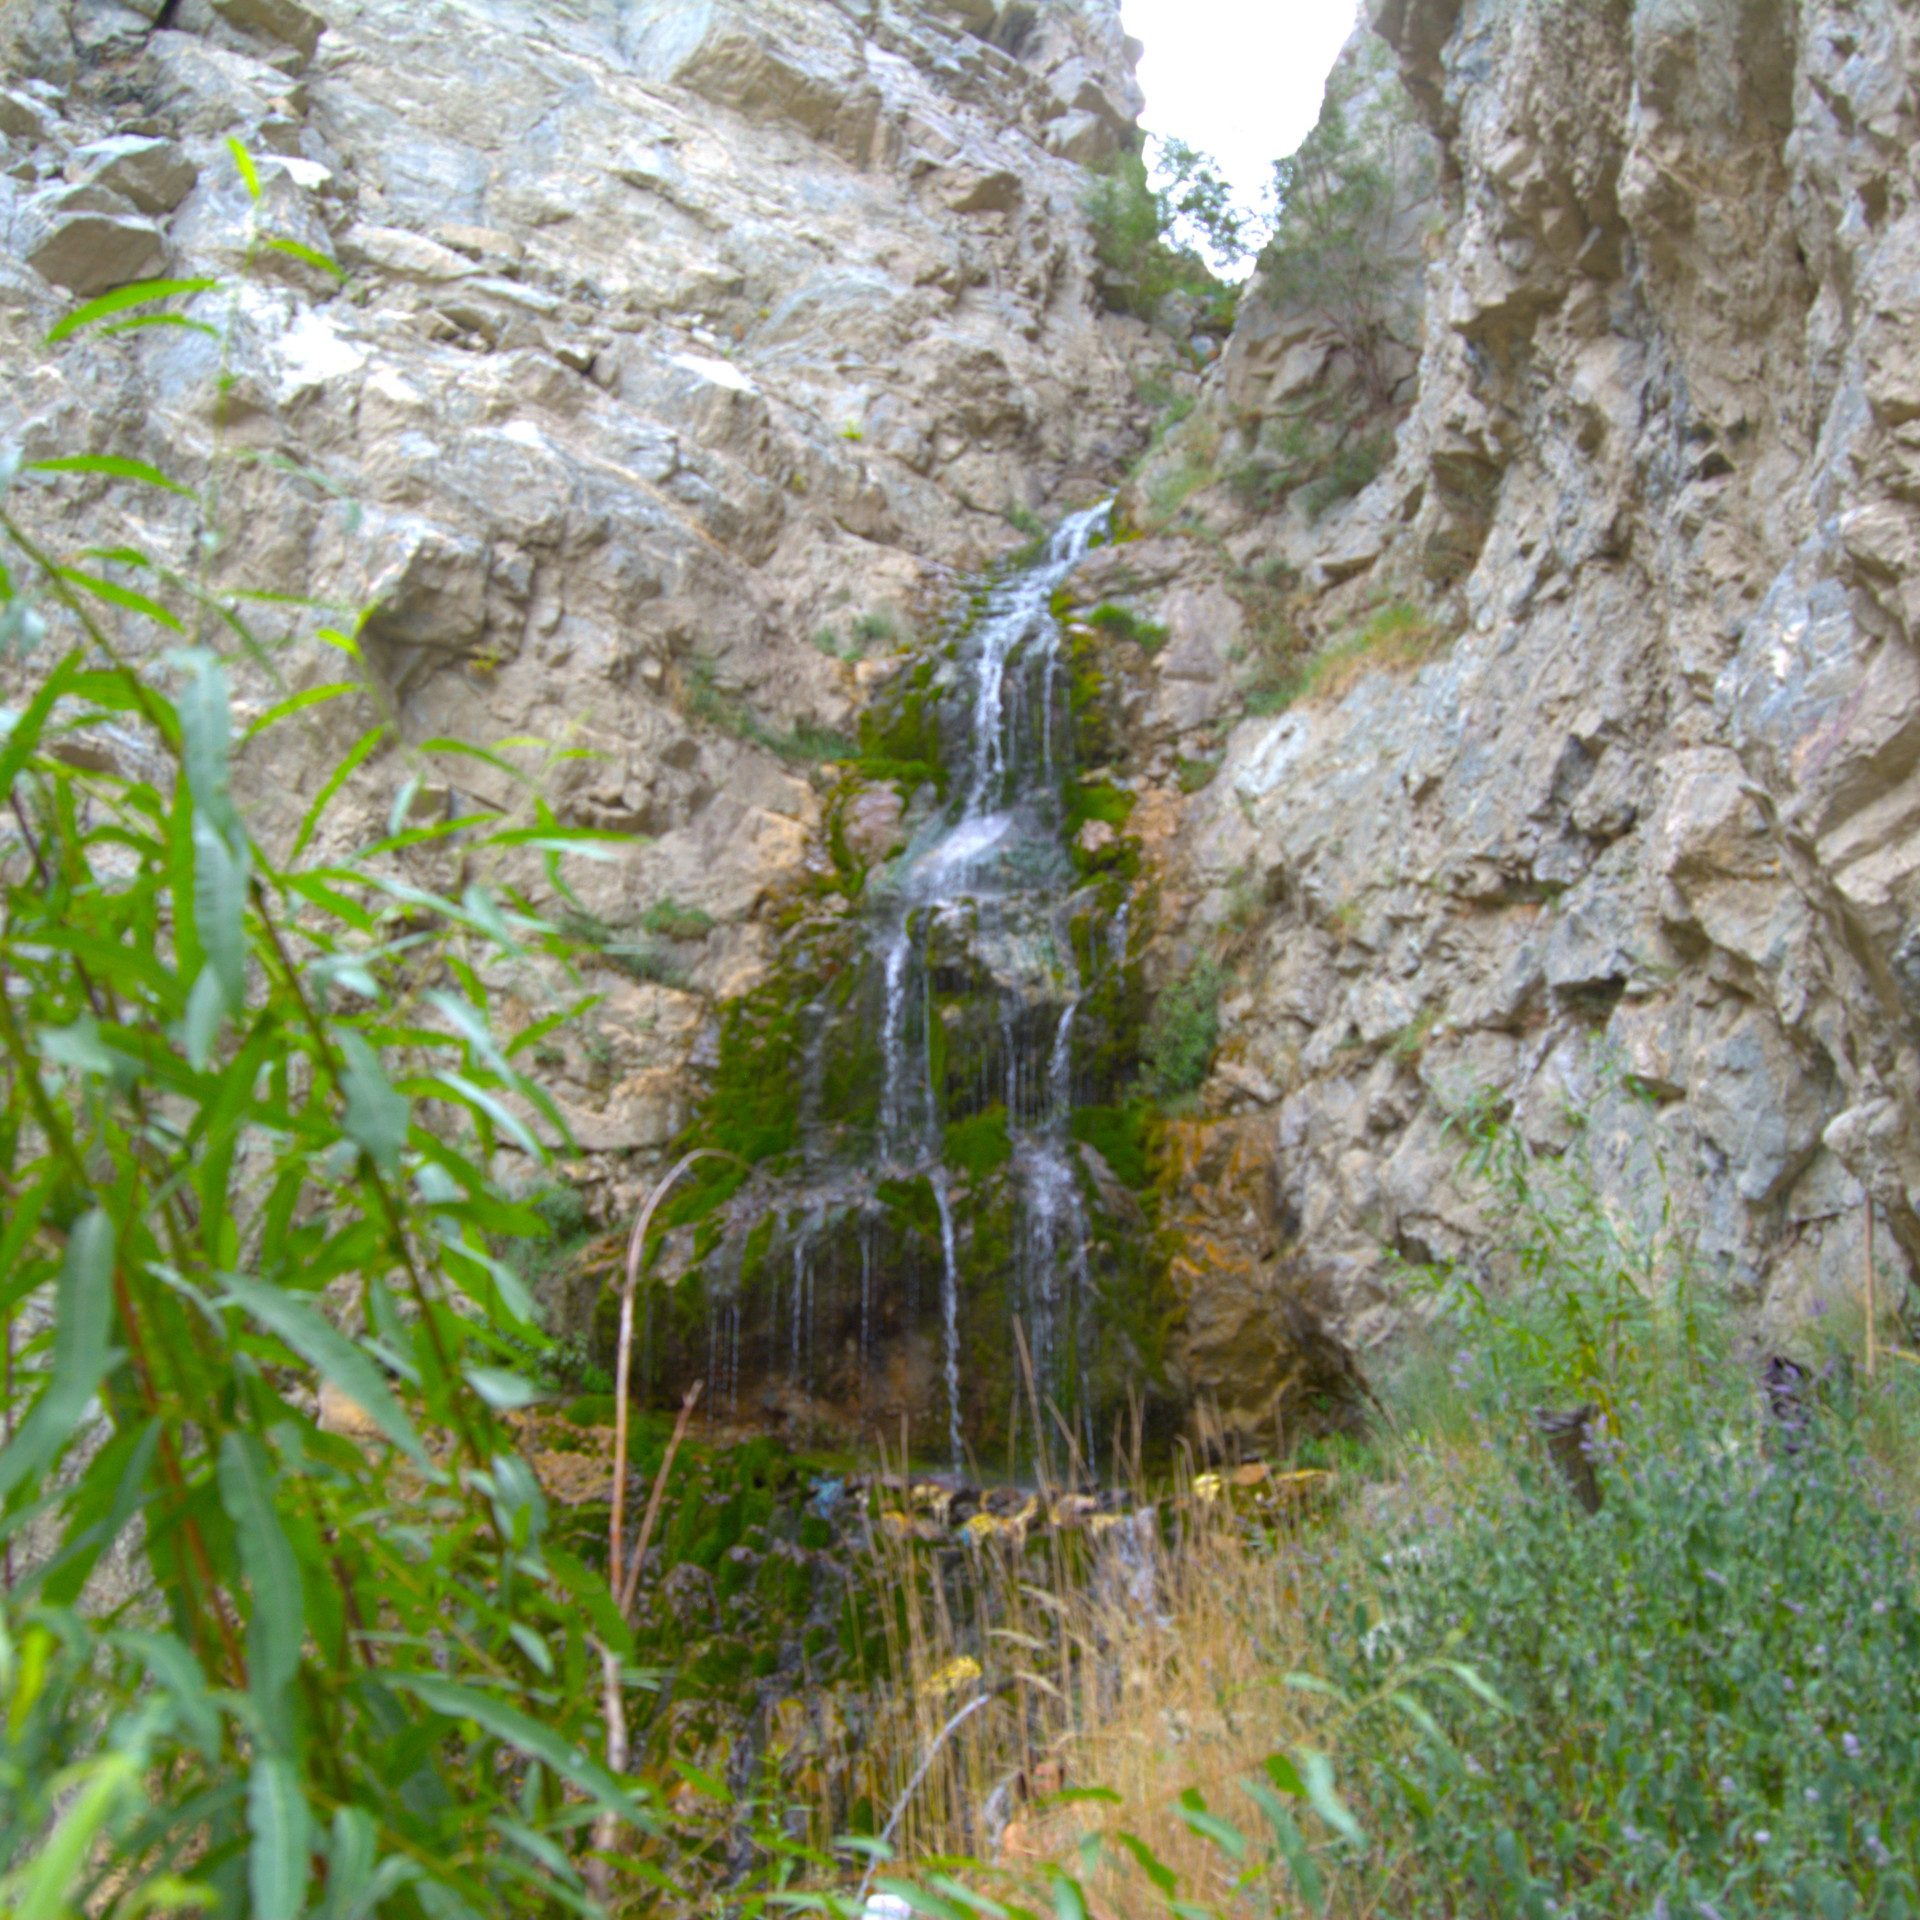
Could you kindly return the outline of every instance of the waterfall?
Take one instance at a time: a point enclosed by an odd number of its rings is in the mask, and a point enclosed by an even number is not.
[[[805,992],[768,1016],[794,1035],[782,1067],[799,1119],[797,1150],[769,1160],[727,1213],[728,1230],[702,1259],[710,1300],[729,1259],[735,1276],[723,1323],[708,1325],[709,1363],[733,1400],[753,1379],[784,1376],[799,1390],[893,1422],[904,1402],[924,1444],[936,1420],[953,1465],[1012,1408],[1014,1320],[1024,1326],[1040,1390],[1067,1414],[1086,1380],[1086,1342],[1098,1328],[1088,1243],[1095,1237],[1074,1128],[1074,1093],[1089,1082],[1076,1057],[1088,1010],[1127,968],[1126,880],[1081,869],[1065,835],[1075,736],[1073,670],[1052,596],[1107,523],[1105,505],[1068,518],[1037,561],[990,584],[964,628],[901,675],[936,711],[944,807],[923,779],[910,841],[865,877],[835,925],[832,965],[807,972]],[[1112,1034],[1112,990],[1101,1031]]]
[[[944,1374],[947,1396],[949,1460],[957,1468],[963,1463],[961,1412],[958,1317],[959,1275],[953,1216],[945,1171],[938,1171],[930,1179],[939,1214],[943,1257],[942,1316],[945,1345]]]

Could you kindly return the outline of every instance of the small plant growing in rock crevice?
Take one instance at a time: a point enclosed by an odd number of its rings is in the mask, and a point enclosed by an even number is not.
[[[648,933],[675,940],[689,940],[703,938],[716,924],[713,916],[704,909],[683,905],[670,895],[663,897],[647,909],[641,918],[640,925]]]
[[[1149,654],[1156,653],[1168,638],[1168,630],[1164,625],[1147,620],[1129,608],[1112,602],[1102,602],[1085,616],[1089,623],[1113,639],[1134,642]]]
[[[1162,1102],[1177,1102],[1194,1094],[1204,1082],[1219,1035],[1219,996],[1222,978],[1217,962],[1202,958],[1162,991],[1154,1006],[1143,1040],[1144,1076],[1148,1090]]]

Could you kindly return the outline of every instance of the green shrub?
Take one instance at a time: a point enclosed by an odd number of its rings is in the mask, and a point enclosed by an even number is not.
[[[1012,1147],[1004,1104],[995,1104],[967,1118],[950,1123],[945,1129],[943,1159],[947,1166],[975,1178],[991,1171],[1011,1158]]]
[[[1202,237],[1207,237],[1207,203],[1219,189],[1219,211],[1212,216],[1213,234],[1225,235],[1230,212],[1224,201],[1225,189],[1204,156],[1176,142],[1166,144],[1174,163],[1170,184],[1156,188],[1142,152],[1123,152],[1092,185],[1083,204],[1093,232],[1095,256],[1101,270],[1101,296],[1112,309],[1152,321],[1169,293],[1185,293],[1202,302],[1209,325],[1230,327],[1233,293],[1208,267],[1200,253],[1177,237],[1182,219],[1198,221]]]
[[[1091,624],[1118,640],[1135,642],[1150,654],[1158,651],[1168,637],[1168,629],[1163,625],[1146,620],[1125,606],[1105,601],[1093,609],[1086,617]]]
[[[563,1131],[553,1101],[513,1063],[543,1025],[509,1040],[492,1032],[481,973],[550,942],[524,901],[472,888],[456,899],[397,878],[383,861],[317,860],[310,848],[352,767],[386,736],[379,725],[318,789],[291,847],[255,842],[230,790],[236,730],[221,661],[197,648],[137,667],[18,520],[0,507],[0,597],[33,592],[61,648],[8,724],[0,779],[29,829],[3,871],[0,1132],[15,1206],[0,1249],[12,1395],[0,1463],[0,1519],[13,1540],[36,1512],[49,1536],[0,1597],[0,1684],[9,1716],[0,1780],[1,1907],[50,1914],[188,1905],[219,1915],[355,1911],[528,1913],[584,1898],[572,1847],[585,1805],[646,1825],[636,1790],[589,1756],[604,1745],[596,1640],[627,1658],[633,1642],[602,1582],[548,1536],[546,1504],[502,1414],[528,1396],[514,1345],[536,1338],[533,1302],[490,1243],[538,1224],[494,1191],[486,1167],[501,1144],[542,1157],[519,1110]],[[317,1377],[365,1408],[386,1439],[365,1450],[319,1427],[303,1387]],[[73,766],[70,742],[111,732],[138,772]],[[103,1608],[89,1582],[111,1553],[124,1556],[133,1604]],[[339,1332],[318,1299],[336,1281],[352,1288],[368,1330]],[[481,859],[525,837],[509,815],[468,843]],[[314,700],[304,693],[254,727],[267,733]],[[21,1304],[38,1298],[50,1323],[22,1322]]]
[[[1222,972],[1213,960],[1201,960],[1161,992],[1155,1003],[1143,1039],[1146,1086],[1161,1102],[1175,1101],[1195,1093],[1205,1079],[1218,1038],[1218,1002]]]
[[[1413,106],[1391,70],[1391,53],[1383,40],[1369,38],[1358,60],[1339,64],[1331,76],[1319,120],[1293,155],[1276,163],[1274,193],[1278,217],[1258,260],[1262,295],[1281,307],[1312,312],[1332,332],[1353,364],[1369,411],[1388,410],[1396,398],[1399,366],[1419,351],[1421,276],[1413,270],[1394,271],[1394,253],[1413,214],[1434,192],[1436,169]]]
[[[1442,1651],[1473,1664],[1510,1711],[1446,1701],[1437,1716],[1469,1763],[1428,1753],[1411,1761],[1403,1792],[1382,1781],[1383,1800],[1403,1806],[1416,1889],[1451,1912],[1524,1915],[1717,1914],[1724,1920],[1792,1915],[1908,1915],[1920,1908],[1920,1615],[1913,1584],[1913,1544],[1848,1467],[1842,1435],[1773,1462],[1736,1437],[1753,1431],[1753,1406],[1698,1397],[1663,1449],[1633,1426],[1599,1463],[1604,1505],[1589,1517],[1540,1466],[1430,1535],[1387,1588],[1391,1617],[1373,1639],[1404,1657]]]

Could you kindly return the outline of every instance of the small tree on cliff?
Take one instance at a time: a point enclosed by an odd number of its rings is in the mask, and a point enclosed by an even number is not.
[[[1353,364],[1370,414],[1390,409],[1419,343],[1421,278],[1415,244],[1424,206],[1434,195],[1434,166],[1430,146],[1415,119],[1411,103],[1389,68],[1385,43],[1371,39],[1343,58],[1330,78],[1319,121],[1293,155],[1274,163],[1274,229],[1258,260],[1259,290],[1277,307],[1309,311],[1324,324]]]
[[[1084,205],[1092,227],[1104,301],[1115,310],[1152,320],[1169,294],[1184,293],[1200,299],[1223,325],[1231,322],[1232,291],[1207,263],[1201,248],[1224,268],[1243,256],[1247,216],[1232,203],[1231,190],[1210,157],[1180,140],[1154,139],[1152,157],[1141,151],[1124,151],[1090,189]]]

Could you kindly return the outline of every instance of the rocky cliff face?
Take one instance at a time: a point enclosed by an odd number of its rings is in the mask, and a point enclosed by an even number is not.
[[[1498,1224],[1448,1116],[1507,1115],[1535,1155],[1583,1141],[1599,1200],[1624,1219],[1673,1209],[1720,1288],[1779,1323],[1920,1259],[1920,664],[1920,350],[1914,20],[1891,0],[1378,0],[1373,27],[1414,107],[1382,261],[1424,294],[1368,367],[1321,312],[1256,295],[1198,397],[1122,498],[1144,537],[1092,555],[1072,591],[1125,613],[1073,636],[1110,750],[1080,855],[1142,861],[1146,970],[1163,987],[1223,961],[1222,1042],[1197,1115],[1173,1128],[1166,1223],[1185,1306],[1167,1358],[1230,1428],[1261,1429],[1344,1377],[1336,1340],[1365,1349],[1405,1317],[1397,1262],[1477,1255]],[[363,609],[367,701],[316,726],[309,758],[242,769],[271,833],[377,713],[395,730],[343,835],[364,838],[411,773],[413,809],[549,800],[563,819],[635,835],[583,888],[618,958],[599,1010],[556,1035],[549,1065],[580,1142],[620,1196],[681,1127],[714,1048],[713,1008],[768,977],[779,921],[838,855],[878,861],[900,832],[898,796],[837,790],[814,766],[961,575],[1120,479],[1145,433],[1139,396],[1192,384],[1167,340],[1101,311],[1078,197],[1138,105],[1117,17],[1106,1],[573,0],[537,10],[385,0],[19,0],[2,10],[0,229],[0,438],[35,456],[104,451],[164,463],[216,503],[209,515],[89,476],[22,481],[12,497],[44,527],[117,529],[222,604],[238,588],[291,591],[345,612],[245,601],[266,657],[248,700],[337,677],[317,630]],[[69,298],[158,272],[223,281],[181,305],[211,326],[38,344]],[[1387,465],[1349,457],[1357,382]],[[501,980],[509,1020],[545,1011],[544,987]],[[428,749],[445,735],[504,744],[495,763]],[[1353,100],[1390,96],[1358,45]],[[251,197],[226,142],[253,154]]]
[[[1139,443],[1134,384],[1170,351],[1148,328],[1103,312],[1080,206],[1088,164],[1114,153],[1140,101],[1111,1],[560,0],[534,9],[463,0],[425,7],[388,0],[23,0],[0,10],[0,360],[0,439],[30,458],[100,452],[151,461],[200,491],[208,507],[88,476],[23,480],[14,504],[69,547],[78,533],[144,549],[215,605],[241,607],[269,663],[244,686],[247,707],[341,675],[341,655],[316,630],[357,631],[372,695],[318,711],[307,757],[242,766],[268,838],[294,823],[332,760],[382,711],[395,725],[340,833],[364,840],[410,775],[415,813],[547,799],[563,820],[637,836],[579,878],[586,904],[630,964],[591,975],[609,1000],[555,1040],[559,1094],[590,1153],[660,1149],[687,1118],[686,1063],[714,998],[750,986],[767,950],[766,915],[802,879],[822,810],[816,771],[879,669],[960,577],[1115,482]],[[174,305],[204,327],[87,335],[49,352],[42,337],[75,298],[154,274],[221,282]],[[502,745],[495,763],[425,748],[444,737]],[[252,198],[228,142],[250,153],[260,189]],[[308,602],[230,601],[242,589]]]
[[[1533,1152],[1555,1154],[1582,1132],[1603,1204],[1650,1219],[1668,1199],[1718,1285],[1780,1326],[1865,1284],[1873,1196],[1883,1297],[1920,1253],[1920,835],[1920,604],[1920,271],[1913,13],[1882,0],[1383,1],[1373,16],[1443,157],[1416,390],[1389,469],[1350,505],[1321,519],[1248,512],[1218,486],[1190,501],[1211,556],[1166,573],[1171,599],[1220,577],[1223,547],[1244,579],[1277,561],[1299,571],[1294,617],[1343,663],[1277,717],[1232,720],[1217,774],[1179,813],[1168,935],[1233,951],[1226,1040],[1209,1091],[1213,1167],[1241,1170],[1213,1213],[1243,1222],[1222,1263],[1250,1287],[1315,1300],[1350,1341],[1379,1339],[1403,1314],[1394,1261],[1473,1255],[1491,1227],[1485,1191],[1463,1175],[1448,1112],[1510,1113]],[[1188,426],[1204,465],[1249,418],[1232,380],[1232,352]]]

